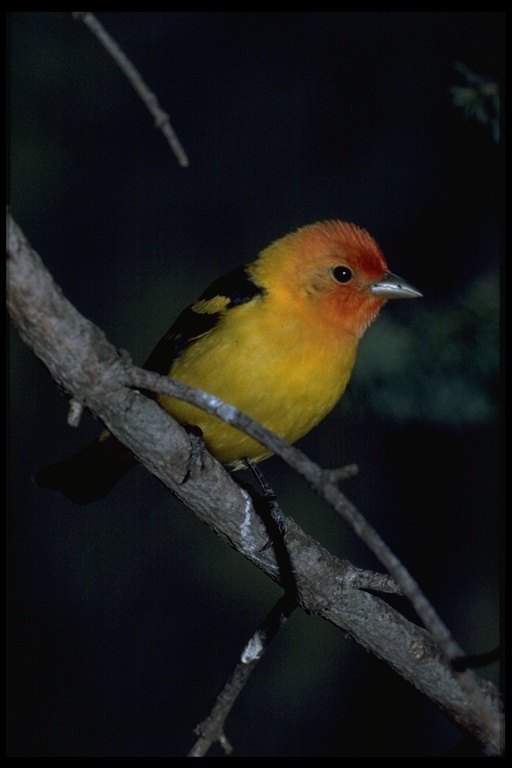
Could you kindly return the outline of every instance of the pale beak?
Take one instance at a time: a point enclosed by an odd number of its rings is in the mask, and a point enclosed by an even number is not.
[[[383,278],[379,281],[370,285],[369,289],[372,294],[386,299],[407,298],[414,298],[421,297],[422,294],[401,278],[387,271]]]

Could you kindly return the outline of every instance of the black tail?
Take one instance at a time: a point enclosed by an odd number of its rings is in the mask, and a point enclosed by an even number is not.
[[[133,456],[117,439],[110,435],[104,435],[89,444],[77,454],[54,465],[43,469],[36,473],[34,480],[37,485],[43,488],[61,490],[68,499],[77,504],[86,504],[106,496],[115,485],[137,462]]]

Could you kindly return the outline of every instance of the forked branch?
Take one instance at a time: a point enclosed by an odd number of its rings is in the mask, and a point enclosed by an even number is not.
[[[285,572],[274,548],[264,549],[268,535],[248,495],[213,458],[207,455],[204,464],[197,467],[183,484],[190,453],[189,436],[153,401],[132,388],[143,383],[162,392],[179,383],[133,368],[127,356],[116,351],[98,328],[81,316],[63,295],[11,217],[8,217],[7,276],[9,312],[21,336],[70,395],[94,412],[123,443],[190,508],[222,538],[273,579],[287,586],[292,573],[296,603],[307,612],[321,615],[385,661],[442,709],[466,733],[472,735],[488,755],[502,754],[503,720],[499,695],[494,687],[470,671],[457,672],[451,662],[462,653],[447,631],[447,646],[441,634],[441,647],[429,632],[415,625],[358,583],[359,570],[349,563],[337,560],[290,520],[285,538],[289,574]],[[260,426],[208,395],[178,388],[171,393],[218,414],[266,444],[292,466],[302,463],[302,473],[337,511],[349,510],[347,517],[359,534],[360,515],[332,482],[332,476],[313,464],[292,446],[284,446]],[[400,564],[390,563],[392,576],[409,590]]]

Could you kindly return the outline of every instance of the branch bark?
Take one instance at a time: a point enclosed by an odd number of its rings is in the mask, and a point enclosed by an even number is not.
[[[160,129],[167,140],[179,163],[183,167],[188,167],[189,161],[180,141],[171,124],[169,115],[160,107],[156,95],[149,88],[139,72],[92,12],[74,12],[73,17],[77,20],[81,20],[91,31],[112,57],[139,95],[154,119],[156,127]]]
[[[64,296],[12,218],[8,216],[7,272],[8,306],[12,320],[22,338],[45,364],[53,377],[77,401],[92,411],[134,454],[153,473],[188,507],[223,539],[285,589],[293,588],[298,605],[305,611],[321,616],[341,629],[368,650],[387,662],[393,669],[432,700],[464,733],[473,737],[490,757],[501,755],[503,748],[503,717],[499,695],[494,686],[470,671],[457,673],[428,632],[412,623],[378,597],[358,587],[361,571],[348,562],[336,559],[290,520],[283,547],[264,548],[268,538],[266,526],[254,508],[250,494],[239,486],[224,468],[209,455],[188,472],[191,449],[189,437],[157,404],[129,386],[131,363],[127,355],[116,350],[97,327],[80,315]]]

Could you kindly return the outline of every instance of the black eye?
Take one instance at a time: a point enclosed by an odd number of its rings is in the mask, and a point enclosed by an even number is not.
[[[349,267],[340,265],[332,268],[331,272],[333,277],[338,283],[343,284],[350,282],[353,276],[352,271]]]

